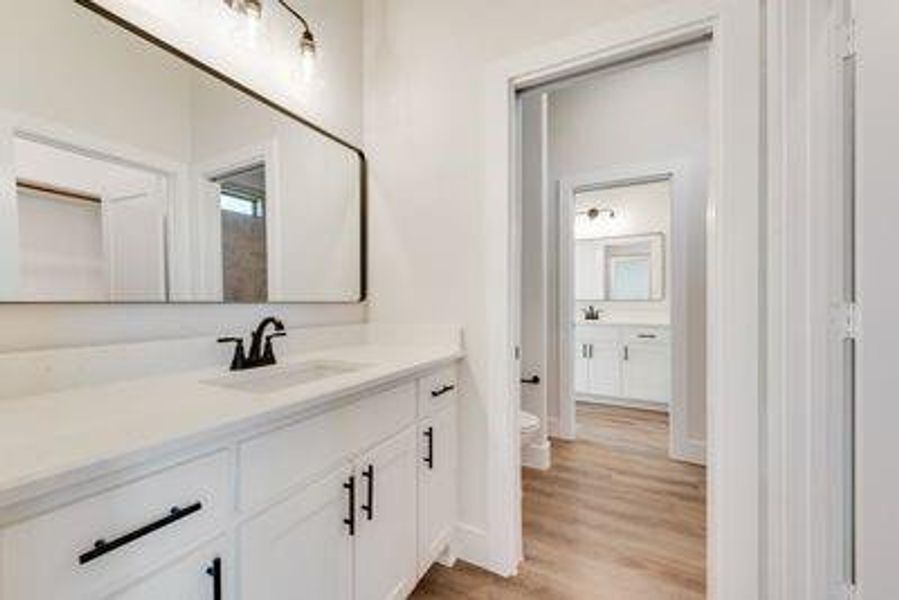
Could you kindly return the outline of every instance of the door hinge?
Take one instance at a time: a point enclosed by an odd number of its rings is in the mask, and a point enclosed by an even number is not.
[[[838,26],[837,36],[838,50],[838,55],[839,59],[844,60],[854,57],[857,53],[857,29],[855,19],[851,18],[847,23],[843,23]]]
[[[851,340],[858,340],[861,335],[861,309],[857,303],[850,303],[842,306],[839,311],[838,322],[839,333],[842,339]]]

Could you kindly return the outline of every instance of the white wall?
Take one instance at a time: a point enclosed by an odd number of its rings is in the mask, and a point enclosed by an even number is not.
[[[287,28],[293,26],[288,19],[269,10],[256,49],[248,48],[220,0],[185,2],[178,0],[112,0],[102,3],[139,20],[139,24],[177,46],[193,52],[202,47],[204,59],[221,70],[358,143],[362,137],[362,0],[310,0],[295,4],[305,12],[322,43],[316,76],[307,81],[303,76],[285,77],[285,71],[297,64],[296,46]],[[0,305],[0,352],[25,349],[192,336],[213,336],[225,331],[242,332],[262,314],[278,313],[292,326],[363,321],[366,313],[363,305],[267,306],[46,306]],[[112,26],[69,0],[42,0],[14,5],[12,16],[21,11],[41,10],[41,28],[50,43],[28,53],[29,60],[23,60],[24,51],[7,51],[14,36],[0,34],[0,73],[13,81],[25,76],[34,64],[61,65],[60,56],[75,56],[78,60],[100,61],[110,69],[127,67],[121,56],[109,56],[85,47],[67,48],[67,39],[82,39],[72,34],[72,26],[91,31],[105,30]],[[73,71],[60,74],[56,87],[40,94],[42,102],[54,101],[51,114],[67,115],[72,107],[65,99],[72,93],[89,94],[92,87]],[[157,120],[149,131],[159,152],[170,150],[162,144],[187,123],[179,115]],[[28,21],[24,17],[3,19],[14,31]],[[108,127],[134,127],[135,123],[118,123],[103,110]],[[120,71],[121,93],[128,99],[128,73]],[[2,86],[3,92],[16,96],[24,86]],[[159,98],[133,98],[143,106],[152,106]],[[160,97],[172,92],[165,87],[170,81],[159,81]],[[32,98],[16,97],[23,106],[33,106]],[[99,97],[93,105],[101,110],[105,100]],[[188,151],[187,143],[175,150]],[[131,35],[117,30],[113,35]]]
[[[555,182],[611,168],[657,164],[688,163],[691,180],[684,187],[692,191],[686,202],[673,199],[674,223],[683,223],[686,230],[686,254],[685,269],[671,273],[686,282],[688,334],[688,437],[702,444],[706,428],[705,388],[706,304],[706,209],[708,200],[710,123],[708,50],[706,46],[697,46],[647,60],[640,64],[619,68],[581,79],[551,93],[549,104],[549,161],[550,181]],[[656,310],[649,304],[627,303],[627,311]],[[559,415],[558,403],[550,399],[549,411],[552,418]],[[671,296],[671,286],[666,284],[667,296]]]
[[[896,110],[899,93],[896,75],[899,47],[896,42],[896,25],[899,21],[899,2],[860,2],[858,6],[858,231],[858,298],[861,308],[863,329],[859,345],[857,419],[857,469],[859,597],[865,600],[876,600],[899,597],[899,579],[896,572],[899,556],[897,507],[899,503],[899,473],[896,466],[899,405],[896,401],[896,391],[899,386],[899,371],[896,367],[896,343],[899,327],[896,309],[899,287],[894,260],[896,249],[896,225],[899,215],[896,191],[899,187],[899,171],[896,166],[896,141],[899,136],[899,115]]]
[[[477,546],[487,522],[487,410],[502,399],[484,397],[487,384],[487,345],[484,209],[486,155],[484,150],[487,67],[490,63],[659,4],[658,0],[567,0],[564,6],[541,0],[454,0],[365,0],[365,140],[371,163],[371,235],[372,319],[386,322],[459,323],[464,326],[468,356],[460,381],[465,397],[459,418],[463,440],[460,460],[461,514],[469,559],[486,559],[487,549]]]

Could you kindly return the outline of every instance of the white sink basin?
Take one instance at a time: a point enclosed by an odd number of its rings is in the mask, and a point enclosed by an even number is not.
[[[260,394],[276,392],[307,383],[314,382],[358,371],[368,366],[364,364],[335,361],[316,360],[304,362],[280,365],[233,373],[201,382],[206,384],[228,389]]]

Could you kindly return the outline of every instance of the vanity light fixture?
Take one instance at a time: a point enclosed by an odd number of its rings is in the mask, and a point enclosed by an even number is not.
[[[317,47],[317,42],[307,20],[284,0],[275,0],[298,21],[299,21],[303,29],[300,39],[299,46],[302,57],[306,60],[313,58],[315,55]],[[234,11],[251,17],[257,19],[261,18],[263,9],[262,0],[224,0],[225,4]]]

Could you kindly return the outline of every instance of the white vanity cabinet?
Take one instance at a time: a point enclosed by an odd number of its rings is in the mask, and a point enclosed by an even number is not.
[[[639,401],[660,405],[670,403],[671,391],[671,351],[670,328],[663,326],[642,326],[591,323],[576,325],[575,346],[574,386],[580,400],[587,401],[598,398]]]
[[[457,518],[457,468],[458,436],[456,392],[452,371],[444,371],[424,380],[419,390],[419,409],[422,416],[419,426],[418,497],[419,495],[418,574],[423,575],[434,562],[443,556],[445,562],[453,560],[451,545]]]
[[[456,523],[456,373],[452,365],[366,393],[355,390],[350,398],[337,399],[292,420],[288,417],[222,438],[208,447],[193,447],[181,462],[170,456],[162,466],[142,465],[132,478],[120,471],[108,481],[80,483],[30,507],[26,504],[0,514],[0,599],[5,600],[260,600],[285,600],[302,597],[342,600],[381,600],[406,597],[433,561],[451,552]]]

